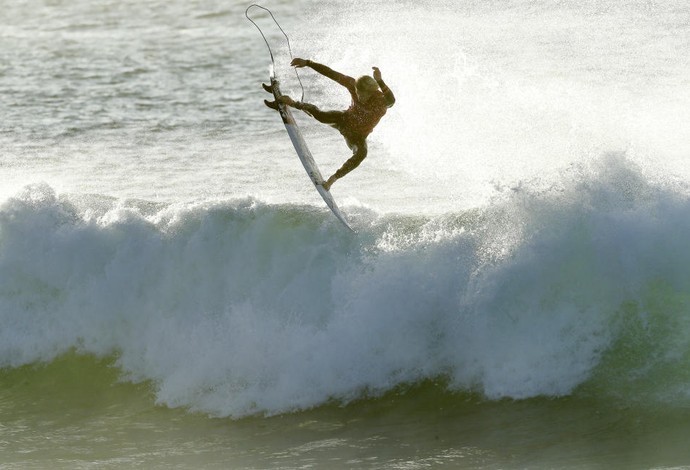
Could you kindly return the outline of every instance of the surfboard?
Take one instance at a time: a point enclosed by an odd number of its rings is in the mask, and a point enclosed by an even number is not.
[[[320,195],[337,219],[352,232],[354,231],[338,207],[332,195],[322,186],[324,180],[317,165],[295,120],[289,107],[279,102],[279,99],[282,95],[279,84],[279,82],[273,73],[270,74],[271,89],[278,105],[280,115],[296,152],[308,175]]]

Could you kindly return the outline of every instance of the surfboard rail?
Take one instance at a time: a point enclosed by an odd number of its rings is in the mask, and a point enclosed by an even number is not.
[[[354,230],[338,207],[332,195],[323,186],[324,180],[318,167],[295,120],[289,107],[281,103],[279,99],[282,95],[280,88],[279,82],[273,73],[270,76],[271,90],[278,104],[279,112],[295,150],[309,177],[320,195],[329,208],[340,222],[351,231],[354,232]]]

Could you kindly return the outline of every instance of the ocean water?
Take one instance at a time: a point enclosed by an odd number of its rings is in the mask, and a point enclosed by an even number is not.
[[[369,158],[331,190],[357,232],[345,231],[311,187],[277,115],[262,104],[270,62],[266,45],[243,13],[249,4],[230,0],[6,0],[0,14],[0,469],[182,468],[348,468],[359,469],[690,468],[690,8],[684,1],[360,1],[266,0],[290,40],[293,53],[356,76],[379,67],[398,100],[371,136]],[[330,175],[349,155],[338,133],[295,113],[322,172]],[[272,44],[284,90],[297,98],[303,91],[290,67],[284,39],[266,14],[253,14]],[[302,69],[305,99],[325,108],[347,107],[347,93],[320,76]]]

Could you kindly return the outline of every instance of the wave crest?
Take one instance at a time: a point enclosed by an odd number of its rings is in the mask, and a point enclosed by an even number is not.
[[[52,359],[72,349],[101,356],[116,354],[118,365],[130,380],[152,382],[159,402],[225,416],[277,413],[316,406],[334,398],[345,401],[390,390],[398,385],[444,377],[452,390],[479,391],[489,398],[567,395],[578,389],[613,391],[623,381],[636,381],[657,363],[640,352],[632,363],[620,359],[629,353],[620,341],[646,329],[653,336],[663,323],[676,325],[674,342],[665,344],[664,370],[685,369],[687,294],[690,290],[690,206],[685,188],[652,183],[622,156],[609,156],[590,169],[576,169],[547,190],[528,185],[510,190],[485,208],[433,217],[394,216],[362,211],[354,217],[360,233],[346,234],[326,211],[305,206],[271,205],[252,199],[181,205],[119,200],[98,196],[59,196],[47,185],[30,186],[0,207],[0,367],[12,367]],[[645,396],[662,394],[648,381]],[[680,374],[671,385],[682,388],[688,381]],[[653,343],[641,342],[640,351],[649,351]],[[649,299],[677,299],[670,304]]]

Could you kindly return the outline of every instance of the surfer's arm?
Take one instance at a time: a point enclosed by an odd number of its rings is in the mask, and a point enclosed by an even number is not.
[[[385,83],[382,79],[381,71],[376,67],[372,67],[373,71],[374,71],[373,75],[380,88],[383,93],[388,107],[392,107],[395,102],[395,97],[391,90]]]
[[[315,71],[321,74],[345,87],[354,91],[356,80],[352,77],[348,76],[336,71],[325,65],[309,60],[294,58],[291,65],[298,67],[302,67],[307,66],[311,68]]]

